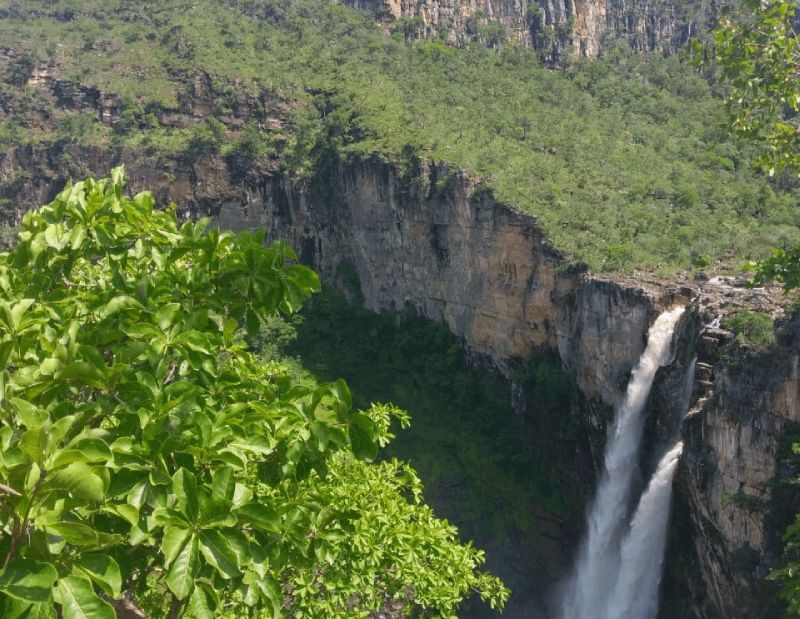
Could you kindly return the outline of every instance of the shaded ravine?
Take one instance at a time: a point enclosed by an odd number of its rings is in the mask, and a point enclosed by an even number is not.
[[[648,333],[647,346],[632,374],[624,401],[617,408],[615,421],[605,454],[605,464],[594,501],[588,513],[586,538],[581,547],[573,574],[564,585],[560,603],[562,619],[600,619],[643,618],[648,615],[630,615],[619,609],[629,606],[629,600],[619,599],[617,595],[639,595],[639,590],[628,587],[627,574],[645,566],[634,567],[624,564],[639,557],[639,550],[636,546],[639,535],[649,524],[643,525],[641,520],[652,513],[648,508],[637,513],[639,521],[635,520],[629,536],[623,542],[645,420],[644,414],[645,406],[657,369],[670,361],[672,340],[676,325],[685,310],[682,306],[660,314]],[[666,476],[665,470],[669,470],[670,487],[677,456],[659,464],[656,476]],[[664,538],[667,521],[665,517],[659,533]],[[618,584],[620,573],[626,575],[626,579]],[[623,549],[622,566],[620,550],[621,544]]]
[[[327,289],[304,307],[295,342],[288,347],[288,353],[301,357],[302,365],[324,380],[343,377],[352,389],[355,406],[364,407],[375,401],[389,401],[409,411],[413,420],[410,429],[399,432],[381,455],[410,461],[424,482],[426,500],[437,514],[457,526],[462,541],[472,540],[486,552],[487,569],[500,576],[513,592],[503,615],[472,599],[457,614],[464,619],[548,619],[545,608],[547,596],[566,566],[565,548],[570,544],[559,522],[580,516],[582,502],[566,475],[557,471],[552,434],[567,421],[562,413],[572,397],[570,384],[553,356],[536,357],[517,373],[525,397],[537,402],[541,416],[551,418],[554,430],[531,436],[514,413],[508,381],[490,367],[471,364],[460,342],[444,328],[411,312],[374,314]]]

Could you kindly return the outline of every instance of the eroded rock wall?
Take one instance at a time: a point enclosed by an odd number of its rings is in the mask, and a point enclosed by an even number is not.
[[[391,28],[400,28],[407,38],[442,38],[452,45],[462,45],[472,40],[479,40],[496,46],[506,38],[518,40],[525,46],[536,49],[544,60],[554,62],[564,55],[577,54],[591,58],[597,57],[616,40],[625,41],[634,51],[656,51],[674,53],[686,45],[692,37],[706,30],[713,22],[719,3],[715,0],[704,0],[688,3],[677,0],[473,0],[468,2],[464,0],[342,0],[345,4],[368,11]],[[491,24],[503,26],[504,32],[501,37]]]
[[[797,458],[792,456],[791,445],[800,426],[800,319],[779,322],[776,343],[765,351],[744,350],[729,342],[722,344],[728,348],[716,355],[700,344],[698,358],[710,384],[684,424],[685,451],[676,482],[681,500],[690,511],[689,530],[674,530],[672,535],[688,537],[690,548],[672,557],[675,566],[687,571],[695,558],[702,582],[689,583],[695,607],[693,617],[750,617],[777,618],[783,615],[777,597],[777,587],[763,579],[779,563],[782,549],[780,536],[800,509],[800,495],[791,481],[797,476]]]

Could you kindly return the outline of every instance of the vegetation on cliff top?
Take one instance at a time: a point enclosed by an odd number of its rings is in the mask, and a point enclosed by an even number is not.
[[[614,271],[647,268],[666,273],[680,268],[737,269],[745,260],[760,258],[768,245],[800,241],[796,187],[786,177],[770,181],[750,169],[751,153],[732,143],[722,125],[723,106],[705,80],[676,59],[632,55],[623,48],[613,49],[599,62],[577,62],[562,73],[541,68],[533,54],[508,41],[500,52],[476,45],[456,50],[436,41],[403,44],[402,33],[387,37],[366,15],[319,0],[215,0],[140,2],[85,0],[7,2],[0,14],[0,37],[14,54],[5,67],[0,95],[0,137],[6,150],[18,143],[71,139],[122,150],[128,146],[173,157],[186,152],[201,156],[248,146],[247,157],[276,152],[294,173],[308,171],[318,153],[335,148],[342,156],[379,152],[399,161],[414,155],[445,160],[486,178],[498,198],[535,215],[555,245],[598,269]],[[207,75],[212,86],[214,117],[233,118],[242,92],[267,109],[279,101],[295,102],[288,124],[281,127],[264,122],[250,126],[252,139],[243,145],[241,127],[214,139],[213,120],[188,127],[169,126],[168,117],[193,93],[198,77]],[[33,86],[25,86],[35,68],[44,66],[68,80],[94,86],[123,102],[121,117],[112,128],[85,113],[59,111],[35,99]],[[42,118],[58,118],[58,131],[41,131]]]
[[[371,463],[391,437],[390,422],[395,418],[405,425],[408,415],[391,406],[375,405],[357,411],[344,381],[318,384],[284,364],[266,361],[249,351],[242,334],[257,335],[263,320],[299,310],[304,297],[320,288],[314,272],[290,262],[295,257],[283,243],[265,247],[262,233],[231,234],[207,229],[208,219],[178,226],[174,210],[158,211],[147,192],[128,199],[119,168],[110,179],[69,185],[51,204],[27,214],[14,251],[0,254],[0,496],[0,615],[7,619],[33,617],[76,619],[151,618],[274,617],[364,619],[384,609],[410,616],[453,617],[460,601],[473,593],[501,608],[509,593],[497,579],[478,570],[484,554],[457,541],[456,530],[422,503],[420,482],[411,467],[394,459]]]

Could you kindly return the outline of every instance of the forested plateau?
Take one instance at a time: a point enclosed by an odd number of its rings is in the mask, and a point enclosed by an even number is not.
[[[487,551],[487,567],[513,589],[505,617],[555,617],[554,597],[578,551],[613,419],[656,316],[679,305],[687,310],[676,327],[670,364],[655,372],[634,485],[642,491],[665,444],[679,434],[685,447],[675,478],[658,617],[665,619],[779,618],[785,610],[777,584],[765,578],[785,557],[783,533],[800,510],[794,445],[800,426],[798,305],[777,286],[746,288],[743,265],[770,256],[770,248],[800,244],[800,180],[787,169],[770,174],[754,165],[756,146],[730,137],[723,98],[728,91],[714,67],[691,62],[686,47],[691,37],[704,37],[723,8],[702,2],[516,2],[259,0],[0,0],[0,215],[3,245],[12,248],[27,212],[52,201],[70,180],[105,177],[113,167],[124,164],[129,194],[149,189],[160,208],[173,203],[178,222],[211,219],[213,229],[266,230],[267,241],[285,240],[326,286],[296,317],[259,316],[258,328],[248,323],[246,344],[309,389],[344,376],[356,407],[389,400],[410,411],[413,425],[381,450],[380,461],[407,460],[418,470],[434,509]],[[472,596],[458,616],[497,617]]]

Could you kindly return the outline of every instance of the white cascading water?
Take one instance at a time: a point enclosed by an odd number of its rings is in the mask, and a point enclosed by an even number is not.
[[[659,462],[647,488],[642,495],[621,548],[621,563],[618,578],[610,604],[609,616],[630,619],[651,619],[658,612],[658,595],[663,563],[673,479],[683,448],[683,442],[676,440]],[[697,359],[695,358],[688,364],[682,395],[681,410],[684,414],[690,406]]]
[[[609,606],[608,618],[652,619],[658,611],[658,592],[660,583],[671,497],[673,477],[684,445],[678,441],[661,459],[640,501],[631,523],[631,527],[622,544],[619,576]]]
[[[659,316],[648,332],[647,346],[633,372],[627,388],[625,399],[617,408],[613,431],[606,446],[605,466],[592,507],[587,517],[587,537],[579,555],[574,574],[562,592],[561,619],[627,619],[627,615],[610,615],[611,599],[615,591],[620,567],[620,544],[627,517],[644,423],[644,409],[656,371],[662,365],[669,362],[672,338],[676,324],[685,310],[681,306]]]

